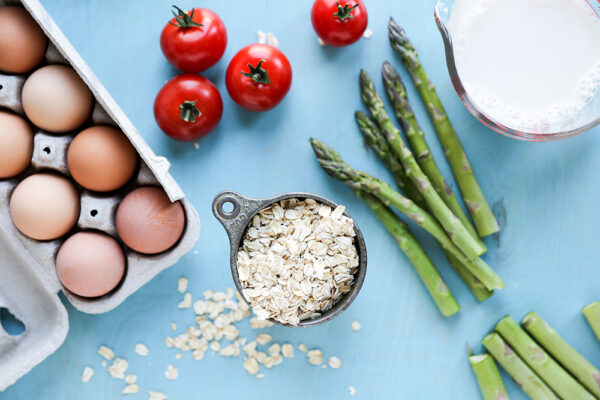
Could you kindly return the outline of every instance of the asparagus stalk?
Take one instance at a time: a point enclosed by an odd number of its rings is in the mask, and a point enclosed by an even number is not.
[[[600,398],[600,371],[596,368],[572,347],[545,321],[536,312],[531,312],[525,316],[521,323],[522,327],[556,360],[582,384],[586,388],[597,397]]]
[[[546,384],[539,378],[537,374],[528,367],[525,363],[503,339],[498,333],[491,333],[482,340],[482,344],[496,360],[509,374],[524,392],[533,400],[558,400],[558,398]]]
[[[416,203],[421,208],[426,209],[427,205],[419,192],[408,179],[401,164],[391,150],[380,130],[372,119],[364,113],[360,111],[355,111],[355,119],[361,132],[366,140],[393,175],[399,187],[403,190],[407,197]],[[493,293],[493,291],[488,290],[469,270],[447,251],[443,250],[450,264],[463,280],[477,299],[478,301],[482,302],[489,298]]]
[[[323,142],[311,138],[311,144],[321,166],[329,175],[343,182],[355,191],[359,191],[374,195],[386,205],[391,205],[397,209],[436,238],[442,247],[447,250],[490,290],[497,289],[503,289],[505,285],[501,278],[481,259],[469,260],[451,240],[443,229],[433,217],[413,202],[396,192],[387,184],[361,171],[356,170],[342,160],[341,156]]]
[[[531,369],[533,369],[548,386],[559,396],[564,399],[592,400],[596,398],[591,394],[582,386],[534,341],[510,316],[506,316],[496,325],[495,329],[509,344]]]
[[[476,355],[473,354],[467,345],[467,348],[469,355],[468,359],[476,378],[484,400],[509,400],[508,394],[496,365],[492,357],[487,353]]]
[[[453,241],[469,259],[474,259],[481,255],[485,250],[468,232],[462,223],[452,212],[436,192],[427,176],[423,173],[414,156],[407,146],[385,110],[384,103],[377,93],[372,80],[363,69],[360,74],[360,85],[363,102],[367,105],[372,115],[377,122],[390,147],[402,163],[406,174],[416,188],[420,191],[433,214]]]
[[[393,211],[374,196],[359,191],[354,193],[360,198],[365,201],[395,240],[412,264],[434,301],[443,316],[448,317],[456,313],[460,310],[460,306],[436,268],[418,242],[409,231],[408,227]]]
[[[382,69],[382,77],[387,94],[394,107],[396,117],[400,123],[416,157],[417,161],[424,172],[427,175],[436,191],[448,207],[461,222],[474,239],[485,249],[485,246],[479,237],[475,229],[464,212],[458,201],[454,192],[444,178],[435,161],[431,152],[423,131],[420,127],[409,101],[405,86],[400,76],[390,63],[384,62]]]
[[[418,53],[404,31],[391,17],[388,25],[389,39],[392,47],[399,55],[404,65],[408,70],[425,105],[446,155],[463,197],[480,236],[484,237],[499,231],[499,226],[487,202],[477,181],[472,168],[465,152],[436,91],[418,57]]]
[[[384,164],[392,174],[397,185],[407,196],[421,207],[424,208],[426,203],[420,193],[408,178],[405,173],[402,164],[392,152],[383,135],[373,120],[362,111],[355,111],[355,120],[363,136],[370,146],[384,163]]]
[[[598,338],[600,340],[600,302],[595,302],[583,308],[583,313],[587,320],[590,325]]]

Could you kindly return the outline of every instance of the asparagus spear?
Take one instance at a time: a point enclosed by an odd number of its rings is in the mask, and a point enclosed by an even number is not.
[[[408,178],[405,173],[401,163],[392,152],[383,135],[373,120],[362,111],[355,111],[355,119],[360,131],[371,147],[382,160],[387,168],[393,175],[397,185],[407,196],[421,207],[424,208],[426,203],[420,193]]]
[[[337,152],[322,142],[311,138],[311,144],[321,166],[331,176],[345,183],[352,189],[374,195],[386,205],[390,204],[435,237],[443,248],[447,250],[455,257],[490,290],[497,289],[503,289],[505,285],[501,278],[481,259],[469,260],[451,240],[443,229],[435,219],[412,201],[395,192],[389,185],[361,171],[356,170],[344,162]]]
[[[392,48],[399,54],[404,66],[408,69],[428,112],[451,167],[463,197],[480,236],[484,237],[499,231],[499,226],[486,200],[476,179],[468,158],[452,125],[437,93],[418,57],[418,53],[404,31],[391,17],[388,25],[389,37]]]
[[[485,249],[485,246],[479,238],[475,229],[465,214],[457,199],[455,194],[444,178],[435,161],[425,138],[425,134],[419,125],[408,98],[405,86],[400,76],[390,63],[384,62],[382,69],[382,76],[385,88],[389,98],[393,104],[396,116],[416,156],[417,161],[424,172],[430,180],[434,188],[438,194],[454,214],[462,223],[474,239]]]
[[[600,302],[594,302],[583,309],[584,316],[585,316],[596,335],[600,340]]]
[[[506,316],[496,325],[495,329],[509,344],[531,369],[533,369],[548,386],[559,396],[565,399],[592,400],[596,398],[591,394],[582,386],[534,341],[510,316]]]
[[[467,345],[469,357],[468,358],[473,371],[475,375],[484,400],[509,400],[508,394],[496,365],[492,357],[487,353],[476,355],[475,356]]]
[[[422,171],[413,155],[404,142],[399,132],[387,114],[382,100],[376,92],[373,82],[365,71],[361,69],[360,78],[360,85],[363,102],[367,105],[372,115],[377,122],[390,147],[402,163],[406,174],[416,188],[420,191],[433,214],[448,234],[450,238],[469,259],[475,259],[486,250],[470,235],[464,226],[443,201],[432,186],[430,180]]]
[[[521,323],[522,327],[556,360],[580,382],[585,387],[593,394],[600,399],[600,371],[581,355],[572,347],[545,321],[536,312],[531,312],[525,316]]]
[[[413,200],[419,207],[426,209],[427,205],[419,192],[408,179],[401,164],[393,153],[378,127],[372,119],[364,113],[360,111],[355,111],[355,119],[361,132],[369,144],[383,161],[386,166],[394,176],[398,186],[402,189],[409,199]],[[443,250],[450,264],[463,280],[477,299],[481,303],[493,295],[493,291],[488,290],[469,270],[447,251]]]
[[[525,363],[503,339],[498,333],[491,333],[482,340],[482,343],[490,353],[507,372],[525,393],[533,400],[558,400],[558,398],[546,384],[539,378],[537,374],[528,367]]]
[[[358,191],[354,193],[360,198],[365,201],[395,240],[412,264],[434,301],[443,316],[448,317],[456,313],[460,310],[460,306],[436,268],[418,242],[412,235],[409,230],[407,225],[388,207],[379,200],[375,196]]]

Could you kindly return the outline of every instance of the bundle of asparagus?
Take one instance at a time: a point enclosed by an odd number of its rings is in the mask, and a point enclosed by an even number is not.
[[[483,345],[498,362],[512,377],[529,397],[533,399],[575,399],[590,400],[600,398],[600,371],[590,363],[572,347],[545,321],[536,312],[531,312],[524,317],[520,326],[509,316],[504,317],[495,327],[495,332],[488,335],[482,340]],[[490,392],[497,389],[498,383],[493,379],[482,380],[478,379],[482,392]]]
[[[394,111],[408,141],[410,148],[386,111],[384,102],[377,92],[371,79],[365,71],[361,71],[359,80],[362,98],[372,117],[358,110],[355,114],[355,119],[361,133],[392,174],[401,194],[385,183],[364,172],[356,170],[346,163],[331,147],[315,139],[310,139],[313,149],[322,168],[330,175],[348,185],[358,197],[364,200],[395,239],[413,265],[443,316],[449,316],[457,312],[460,307],[434,265],[404,223],[389,207],[393,207],[432,235],[441,246],[450,264],[480,302],[490,297],[495,289],[503,289],[505,285],[501,278],[479,257],[487,250],[481,237],[497,231],[497,223],[485,201],[469,165],[470,172],[456,175],[457,180],[463,180],[466,188],[463,193],[477,192],[481,197],[464,197],[475,223],[476,229],[463,210],[456,196],[438,168],[408,100],[405,87],[397,71],[387,61],[383,66],[382,75],[386,91],[393,105]],[[436,128],[444,133],[444,138],[449,136],[448,131],[454,132],[449,122],[438,121],[442,103],[435,103],[439,111],[430,115]],[[432,85],[428,85],[422,89],[423,98],[428,106],[437,96]],[[418,76],[427,77],[414,51],[412,56],[418,63],[404,64],[414,76],[413,66],[419,65]],[[455,133],[451,152],[459,154],[469,163]],[[413,48],[405,35],[403,45]],[[495,229],[479,229],[484,226],[494,225]],[[441,140],[447,151],[446,142]]]

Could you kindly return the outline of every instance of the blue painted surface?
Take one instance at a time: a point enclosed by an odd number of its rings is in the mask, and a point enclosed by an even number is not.
[[[600,366],[600,347],[579,310],[598,298],[599,271],[597,264],[600,181],[596,176],[600,166],[598,129],[580,137],[553,144],[527,144],[504,138],[482,127],[462,106],[448,80],[441,41],[432,18],[433,1],[367,1],[373,38],[344,49],[320,48],[310,24],[310,1],[181,1],[180,7],[207,6],[224,18],[230,39],[223,60],[204,74],[216,83],[223,95],[225,111],[219,128],[200,142],[200,149],[165,138],[151,116],[154,97],[164,82],[177,73],[163,58],[157,40],[168,15],[171,1],[115,0],[44,0],[43,4],[157,153],[169,157],[174,175],[200,214],[204,226],[195,254],[189,254],[110,313],[97,316],[81,314],[68,305],[71,329],[65,345],[10,389],[0,394],[0,399],[119,399],[123,382],[111,378],[100,364],[97,347],[104,343],[129,360],[130,371],[138,374],[141,393],[123,398],[146,399],[148,390],[162,390],[172,399],[236,398],[345,399],[349,384],[357,388],[355,399],[479,399],[478,390],[465,356],[465,342],[480,351],[479,341],[500,317],[509,313],[517,320],[534,309],[554,325],[561,334],[595,364]],[[367,151],[353,122],[353,110],[361,108],[357,82],[359,68],[365,68],[377,81],[381,64],[386,58],[400,65],[387,44],[386,21],[392,14],[410,33],[462,139],[483,188],[502,225],[501,235],[487,239],[487,260],[507,282],[507,289],[480,306],[448,267],[439,249],[421,232],[417,232],[463,307],[459,315],[443,320],[399,249],[366,207],[343,186],[326,176],[318,167],[307,141],[311,135],[329,142],[353,165],[384,178],[390,178],[371,152]],[[231,285],[227,237],[209,210],[215,193],[231,188],[249,196],[264,197],[287,191],[312,191],[346,204],[365,234],[369,251],[369,270],[361,294],[348,311],[333,322],[306,330],[269,328],[275,339],[323,349],[325,356],[337,355],[344,361],[341,370],[322,369],[309,365],[301,353],[265,373],[262,381],[246,374],[241,360],[209,355],[198,363],[187,354],[176,362],[174,351],[163,344],[175,321],[180,331],[192,321],[192,310],[178,311],[177,277],[187,276],[196,299],[204,289],[221,290]],[[226,64],[239,48],[256,40],[257,29],[274,32],[294,68],[294,83],[286,100],[276,110],[263,114],[248,113],[231,102],[223,82]],[[452,177],[414,89],[409,93],[445,176]],[[91,384],[81,384],[80,373],[87,364],[97,369]],[[171,362],[179,368],[180,377],[174,382],[167,381],[163,371]],[[136,342],[145,342],[152,353],[144,360],[133,353]],[[516,385],[505,379],[512,399],[525,398]],[[354,318],[363,324],[359,333],[352,332],[350,325]]]

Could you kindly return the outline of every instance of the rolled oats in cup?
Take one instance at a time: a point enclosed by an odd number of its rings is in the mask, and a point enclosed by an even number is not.
[[[237,259],[237,270],[244,296],[260,320],[272,319],[283,324],[297,326],[301,321],[318,317],[324,312],[331,309],[346,293],[350,292],[359,266],[359,257],[356,245],[354,223],[352,219],[344,215],[344,206],[338,206],[334,209],[313,199],[288,198],[272,204],[254,216],[243,237]]]

